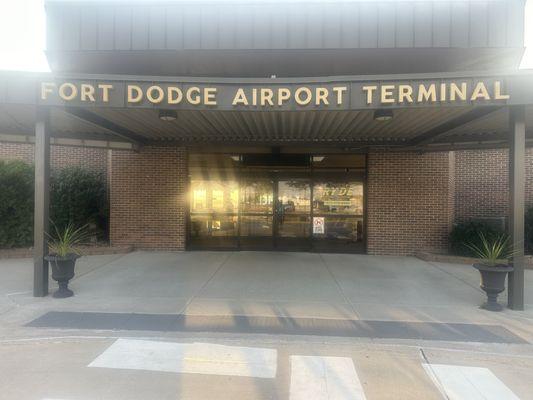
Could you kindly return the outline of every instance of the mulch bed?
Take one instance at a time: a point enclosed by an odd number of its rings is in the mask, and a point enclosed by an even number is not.
[[[116,254],[121,254],[128,253],[134,250],[132,246],[120,246],[98,245],[88,246],[78,247],[83,255],[93,255]],[[29,258],[33,257],[33,248],[16,248],[14,249],[0,249],[0,259],[17,258]]]
[[[475,258],[451,255],[447,254],[439,254],[423,252],[418,252],[414,254],[416,257],[425,261],[441,262],[446,263],[468,264],[479,263],[481,260]],[[527,254],[525,257],[526,262],[525,267],[528,269],[533,269],[533,256]]]

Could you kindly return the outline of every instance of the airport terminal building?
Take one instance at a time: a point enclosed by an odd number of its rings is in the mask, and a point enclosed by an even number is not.
[[[448,234],[454,221],[468,216],[487,217],[508,216],[515,245],[523,238],[523,214],[526,195],[526,161],[533,157],[525,148],[533,135],[533,73],[517,70],[524,50],[524,1],[504,0],[438,1],[284,1],[246,2],[178,1],[46,1],[47,55],[53,73],[31,74],[5,72],[0,74],[0,132],[2,141],[35,143],[36,185],[36,263],[45,251],[40,243],[47,224],[47,182],[50,166],[50,146],[79,146],[109,150],[110,243],[157,250],[213,249],[348,252],[402,255],[421,251],[446,252]],[[498,175],[490,184],[504,186],[503,196],[491,186],[464,184],[490,173]]]

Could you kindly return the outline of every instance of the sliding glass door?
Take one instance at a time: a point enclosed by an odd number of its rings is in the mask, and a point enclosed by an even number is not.
[[[269,249],[273,247],[273,243],[274,189],[274,180],[267,178],[250,179],[241,180],[240,195],[240,245],[242,249]]]
[[[365,204],[363,160],[351,155],[313,156],[311,165],[290,165],[282,167],[248,162],[241,156],[192,154],[190,158],[190,195],[187,244],[190,249],[266,250],[340,252],[365,252],[365,237],[364,214]],[[272,161],[286,160],[271,155]]]
[[[239,189],[239,185],[237,181],[229,180],[192,180],[190,188],[191,189],[189,242],[193,247],[206,248],[236,248],[238,244],[237,240],[238,234],[238,213],[239,201],[238,197]]]
[[[311,216],[311,185],[309,179],[285,179],[277,181],[277,199],[275,220],[276,224],[275,235],[275,241],[276,247],[280,249],[303,250],[307,250],[310,248]]]

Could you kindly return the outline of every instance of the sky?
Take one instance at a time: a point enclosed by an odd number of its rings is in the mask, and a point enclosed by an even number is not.
[[[43,0],[0,0],[0,70],[45,71],[50,71],[44,54],[45,42],[45,24]],[[527,0],[526,7],[525,40],[526,51],[521,65],[522,69],[533,69],[533,0]]]

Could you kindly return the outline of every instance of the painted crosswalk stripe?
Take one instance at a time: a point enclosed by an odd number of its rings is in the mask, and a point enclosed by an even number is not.
[[[290,356],[291,366],[290,400],[366,400],[365,394],[351,358],[341,357],[297,356]]]
[[[206,343],[176,343],[144,340],[118,339],[88,366],[92,367],[143,370],[168,372],[239,376],[263,378],[275,378],[277,365],[277,353],[275,349],[228,346]]]
[[[520,400],[515,394],[487,368],[436,364],[423,364],[424,369],[438,388],[448,399],[453,400]]]

